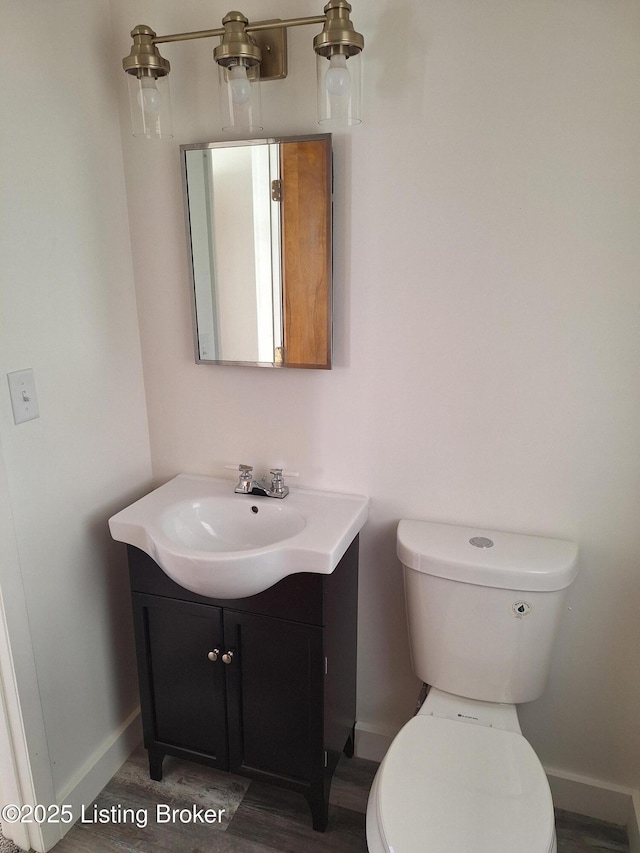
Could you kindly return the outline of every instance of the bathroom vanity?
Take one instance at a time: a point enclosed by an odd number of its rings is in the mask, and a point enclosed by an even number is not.
[[[333,571],[327,574],[302,571],[290,574],[263,591],[241,599],[213,599],[190,591],[174,582],[148,554],[129,543],[128,550],[145,748],[148,752],[151,779],[161,780],[164,755],[195,761],[303,793],[309,802],[315,830],[324,831],[327,825],[329,788],[341,751],[352,756],[355,719],[358,556],[357,534]]]

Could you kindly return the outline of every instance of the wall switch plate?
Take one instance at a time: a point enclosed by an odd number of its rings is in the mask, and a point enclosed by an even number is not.
[[[7,374],[15,424],[19,424],[39,417],[39,410],[36,392],[34,374],[31,368]]]

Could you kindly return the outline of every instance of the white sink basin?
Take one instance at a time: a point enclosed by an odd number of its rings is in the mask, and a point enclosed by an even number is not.
[[[136,546],[152,557],[172,580],[190,591],[213,598],[241,598],[261,592],[290,574],[301,572],[331,573],[367,519],[368,498],[360,496],[293,488],[284,500],[233,493],[235,483],[230,480],[188,475],[180,475],[109,519],[110,533],[115,540]]]
[[[198,551],[227,552],[260,548],[289,538],[302,531],[306,523],[304,517],[297,511],[281,504],[274,499],[265,504],[264,499],[257,504],[255,500],[247,501],[247,496],[239,496],[245,499],[229,501],[226,497],[207,497],[187,500],[172,506],[161,514],[159,521],[163,533],[177,545]]]

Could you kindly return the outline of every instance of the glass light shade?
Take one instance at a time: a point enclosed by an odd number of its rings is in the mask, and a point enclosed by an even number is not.
[[[137,77],[133,74],[127,74],[128,82],[132,132],[133,136],[143,136],[147,138],[167,138],[173,136],[173,130],[168,76],[163,76],[156,79],[150,76]]]
[[[361,52],[347,58],[339,54],[329,58],[316,53],[318,124],[330,126],[351,126],[360,124],[362,120],[361,108],[362,96]]]
[[[218,64],[218,74],[221,112],[222,118],[222,130],[226,132],[235,132],[243,134],[252,134],[262,131],[260,83],[259,78],[259,67],[246,68],[242,65],[236,65],[228,67]]]

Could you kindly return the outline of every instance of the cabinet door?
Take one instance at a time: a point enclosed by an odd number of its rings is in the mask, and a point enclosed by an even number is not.
[[[231,664],[226,666],[229,731],[229,749],[230,769],[237,772],[264,773],[299,782],[308,782],[323,764],[323,696],[322,628],[229,610],[224,610],[225,643],[234,653]]]
[[[220,608],[142,594],[133,593],[134,615],[145,741],[146,748],[161,747],[192,751],[209,758],[209,763],[224,769],[228,766],[224,669],[220,658],[214,662],[207,656],[215,649],[222,650],[222,612]]]

